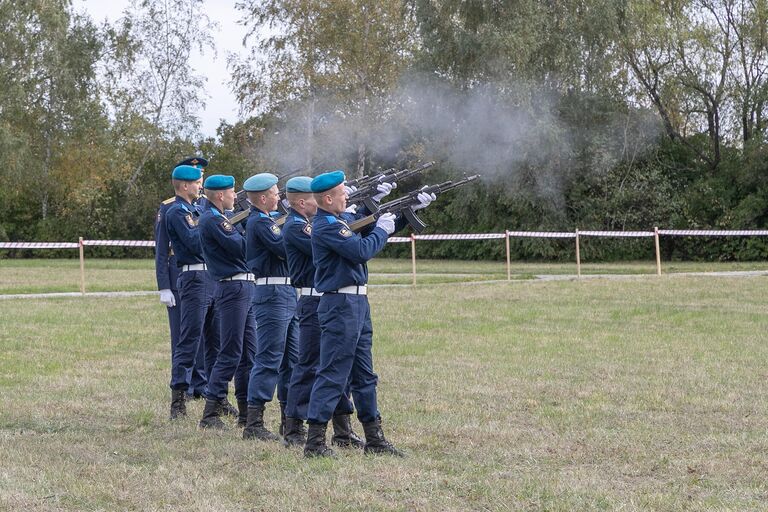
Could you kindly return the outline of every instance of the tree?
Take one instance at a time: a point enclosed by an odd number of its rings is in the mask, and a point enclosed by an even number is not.
[[[257,40],[244,58],[232,58],[233,82],[245,111],[287,111],[288,102],[301,102],[305,141],[304,148],[304,168],[313,169],[317,134],[334,121],[355,128],[349,131],[356,154],[356,174],[361,175],[365,171],[371,134],[370,126],[387,118],[389,107],[387,97],[411,59],[414,42],[414,33],[411,19],[399,0],[374,1],[364,0],[319,2],[315,0],[246,0],[236,5],[243,11],[243,22],[250,28],[248,38]],[[325,108],[319,111],[317,107],[322,104]]]
[[[112,48],[105,65],[105,96],[114,120],[117,145],[136,157],[127,159],[132,165],[126,176],[126,191],[132,191],[147,162],[155,156],[154,152],[161,138],[176,137],[188,138],[197,135],[199,124],[196,112],[204,106],[202,91],[204,80],[190,65],[190,58],[193,51],[203,52],[215,48],[211,32],[214,26],[202,10],[204,0],[134,0],[117,28],[110,31]]]

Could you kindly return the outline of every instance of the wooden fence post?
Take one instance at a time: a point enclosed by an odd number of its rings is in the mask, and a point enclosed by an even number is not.
[[[511,271],[510,248],[510,231],[505,229],[505,234],[506,256],[507,281],[511,281]]]
[[[411,245],[412,267],[412,285],[415,286],[416,284],[416,241],[415,236],[413,233],[410,235],[411,241]]]
[[[660,252],[659,231],[658,227],[655,227],[654,230],[655,247],[656,265],[656,273],[659,277],[662,275],[661,264]]]
[[[84,262],[84,249],[83,238],[79,236],[79,248],[80,270],[80,288],[81,294],[85,295],[85,285]]]
[[[581,278],[581,270],[580,247],[580,238],[579,231],[577,228],[575,231],[576,256],[577,270],[577,276]]]

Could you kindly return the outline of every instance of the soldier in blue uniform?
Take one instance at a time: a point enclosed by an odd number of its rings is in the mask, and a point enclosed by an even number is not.
[[[200,428],[224,429],[225,425],[220,418],[222,400],[226,399],[229,380],[234,377],[235,393],[238,403],[244,402],[247,396],[248,380],[255,350],[256,325],[252,310],[252,300],[254,276],[248,270],[245,259],[245,240],[224,215],[224,211],[233,208],[235,199],[234,180],[233,176],[213,175],[207,178],[204,184],[208,205],[200,217],[199,228],[204,260],[210,277],[216,282],[214,301],[216,312],[220,325],[220,349],[210,373],[205,393],[206,401],[202,419],[199,423]]]
[[[188,165],[180,165],[175,168],[172,174],[173,185],[176,192],[175,201],[166,213],[166,227],[181,273],[178,279],[178,287],[181,328],[177,349],[172,358],[171,386],[171,419],[186,415],[185,392],[190,386],[192,371],[196,364],[198,357],[203,357],[207,354],[210,361],[214,361],[219,345],[219,326],[214,313],[213,295],[215,284],[206,271],[198,227],[199,212],[194,203],[198,198],[202,185],[200,168]]]
[[[299,321],[298,359],[293,371],[288,396],[284,442],[286,446],[304,445],[306,440],[300,422],[307,419],[307,410],[320,356],[320,329],[317,310],[322,293],[314,288],[315,267],[312,260],[311,221],[317,211],[317,203],[311,191],[311,177],[293,177],[286,184],[286,192],[290,205],[283,228],[283,235],[292,285],[297,288],[299,297],[297,309]],[[350,418],[354,410],[347,386],[332,416],[333,432],[332,444],[341,447],[352,447],[363,448],[364,442],[352,429]],[[387,185],[388,193],[392,188]]]
[[[276,389],[281,411],[281,423],[280,434],[284,433],[284,412],[291,372],[297,357],[298,321],[295,317],[297,300],[295,288],[291,287],[281,229],[269,212],[276,210],[279,197],[276,175],[268,173],[261,173],[251,177],[242,185],[252,206],[246,226],[246,252],[248,269],[255,275],[255,285],[253,301],[257,325],[257,349],[249,380],[247,421],[242,438],[278,441],[278,437],[265,427],[263,418],[266,403],[271,401]]]
[[[162,202],[159,207],[154,228],[155,240],[155,255],[156,279],[160,296],[160,302],[167,307],[169,321],[171,341],[171,357],[172,361],[179,341],[180,325],[180,301],[177,286],[179,272],[175,255],[172,250],[168,236],[165,219],[167,210],[175,203],[175,196]],[[190,397],[197,398],[201,396],[207,380],[204,365],[204,355],[201,351],[191,375],[191,384],[187,391]],[[179,162],[176,166],[185,165],[191,165],[202,170],[208,165],[208,161],[200,157],[190,157]]]
[[[403,456],[384,436],[376,396],[377,376],[374,372],[372,358],[372,327],[367,296],[368,261],[384,248],[388,238],[396,229],[404,227],[405,222],[388,213],[382,215],[372,227],[358,234],[351,230],[344,215],[347,193],[343,184],[345,177],[342,171],[321,174],[312,180],[311,187],[318,204],[318,211],[312,222],[312,248],[315,267],[315,289],[323,293],[318,308],[318,317],[321,330],[320,361],[308,408],[308,434],[304,452],[307,457],[333,457],[333,451],[327,447],[325,436],[327,426],[349,381],[359,419],[363,425],[366,440],[365,453],[379,453]],[[428,194],[419,194],[420,207],[426,207],[434,197]]]

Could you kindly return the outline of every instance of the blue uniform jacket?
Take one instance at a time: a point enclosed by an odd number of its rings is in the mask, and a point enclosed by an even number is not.
[[[172,251],[166,225],[165,219],[167,211],[173,203],[168,203],[162,202],[159,207],[154,228],[155,240],[155,256],[156,278],[158,290],[168,289],[173,290],[178,290],[176,285],[179,272],[175,256]]]
[[[307,219],[290,208],[282,231],[291,283],[295,287],[302,287],[309,288],[314,287],[315,266],[313,261],[311,236],[312,232],[312,225]]]
[[[251,206],[251,208],[246,227],[246,252],[247,266],[256,278],[267,277],[285,277],[289,276],[286,258],[286,251],[283,241],[282,230],[271,216]]]
[[[177,259],[177,266],[203,263],[202,248],[198,226],[199,212],[195,206],[177,196],[175,201],[167,211],[165,217],[167,232]]]
[[[382,228],[374,227],[364,236],[350,230],[347,220],[352,220],[353,216],[345,214],[344,219],[319,208],[312,222],[312,242],[313,260],[316,268],[315,275],[315,288],[321,292],[334,291],[343,287],[356,285],[361,286],[367,284],[368,275],[367,262],[383,249],[388,238],[387,234]],[[366,215],[361,213],[353,217],[361,218]]]
[[[199,221],[199,226],[203,255],[209,273],[214,280],[220,280],[241,273],[248,273],[245,257],[245,239],[215,206],[209,205],[203,212]]]

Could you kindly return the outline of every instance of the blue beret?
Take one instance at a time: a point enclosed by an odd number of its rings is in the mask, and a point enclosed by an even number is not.
[[[208,161],[204,158],[200,157],[190,157],[183,160],[176,164],[177,167],[184,165],[192,166],[200,168],[204,168],[208,165]]]
[[[205,179],[204,188],[208,190],[223,190],[233,188],[235,184],[235,180],[233,176],[219,175],[211,175]]]
[[[312,178],[304,176],[297,176],[289,179],[286,183],[286,192],[307,193],[312,192],[311,188]]]
[[[278,182],[278,178],[274,174],[268,173],[261,173],[250,177],[244,182],[243,189],[247,192],[257,192],[264,191],[270,188]]]
[[[199,180],[202,176],[201,169],[193,166],[187,165],[179,165],[173,170],[172,175],[173,179],[188,181],[195,181]]]
[[[311,183],[311,192],[323,192],[343,183],[346,178],[344,172],[340,170],[335,170],[337,171],[328,172],[321,174],[314,178]]]

